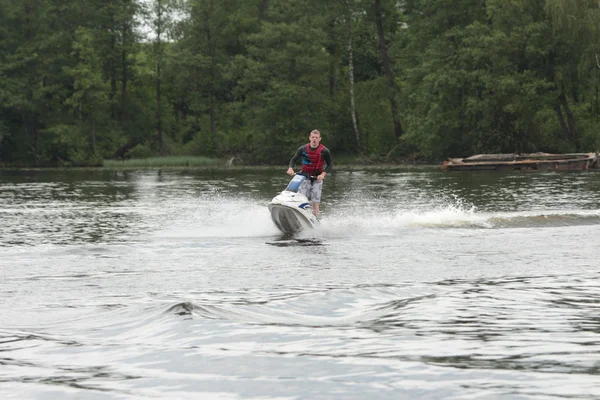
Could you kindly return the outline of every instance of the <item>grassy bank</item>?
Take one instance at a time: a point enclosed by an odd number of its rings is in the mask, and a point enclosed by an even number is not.
[[[169,168],[191,168],[225,170],[231,169],[236,170],[256,170],[287,169],[287,165],[252,164],[244,163],[236,158],[215,158],[203,156],[166,156],[121,160],[103,160],[102,164],[92,165],[74,165],[4,164],[0,163],[0,169],[95,169],[99,168],[112,169]],[[387,169],[440,168],[442,162],[415,162],[415,160],[395,160],[391,161],[378,159],[369,159],[362,156],[340,154],[334,156],[334,170],[339,171],[367,170],[376,169]],[[295,168],[301,168],[298,163]]]
[[[140,159],[116,160],[103,160],[103,168],[138,168],[177,167],[187,167],[224,166],[224,161],[216,158],[212,158],[201,156],[167,156],[163,157],[152,157]]]
[[[164,157],[153,157],[137,159],[121,160],[104,160],[102,167],[110,169],[115,168],[164,168],[168,167],[179,168],[185,167],[198,168],[233,169],[274,169],[285,168],[285,165],[248,164],[240,162],[236,159],[227,159],[213,158],[202,156],[166,156]],[[404,168],[418,167],[437,166],[437,164],[431,163],[413,162],[413,160],[393,161],[371,160],[361,156],[351,155],[340,155],[334,158],[334,168],[337,170],[356,170],[371,169]],[[299,163],[295,167],[300,168]]]

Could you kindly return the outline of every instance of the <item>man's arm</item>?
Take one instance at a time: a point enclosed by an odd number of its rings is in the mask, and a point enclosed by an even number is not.
[[[304,146],[300,146],[297,151],[290,161],[289,163],[289,167],[286,173],[291,176],[293,176],[295,172],[294,172],[293,168],[295,164],[302,156]]]
[[[324,171],[322,171],[320,175],[317,178],[317,180],[323,180],[327,174],[331,171],[333,167],[331,155],[330,150],[326,148],[322,151],[321,155],[327,166]]]
[[[332,159],[331,154],[328,148],[325,148],[322,152],[321,156],[322,154],[323,159],[327,165],[327,166],[324,171],[326,174],[330,173],[333,167]]]
[[[300,146],[297,151],[290,161],[289,164],[289,168],[293,168],[295,164],[302,156],[304,146]]]

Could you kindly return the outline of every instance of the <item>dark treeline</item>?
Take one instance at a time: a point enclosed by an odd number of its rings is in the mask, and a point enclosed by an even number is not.
[[[595,0],[81,0],[0,0],[0,163],[36,165],[80,165],[100,163],[102,159],[170,155],[237,156],[245,162],[284,163],[312,129],[318,128],[334,154],[359,154],[380,160],[410,157],[433,159],[481,152],[590,151],[600,148],[600,6]]]

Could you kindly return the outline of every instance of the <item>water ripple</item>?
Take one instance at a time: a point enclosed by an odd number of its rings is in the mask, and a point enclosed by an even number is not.
[[[599,174],[448,174],[417,170],[338,173],[327,179],[323,208],[323,230],[315,233],[327,246],[267,246],[277,235],[265,205],[289,180],[283,174],[165,171],[0,174],[0,397],[49,398],[366,399],[499,399],[600,398],[600,275],[597,268],[597,245]]]

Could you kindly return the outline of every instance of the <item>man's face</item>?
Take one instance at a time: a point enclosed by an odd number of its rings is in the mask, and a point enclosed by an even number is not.
[[[313,149],[314,148],[318,147],[321,140],[321,138],[320,134],[316,133],[311,133],[309,136],[310,145]]]

